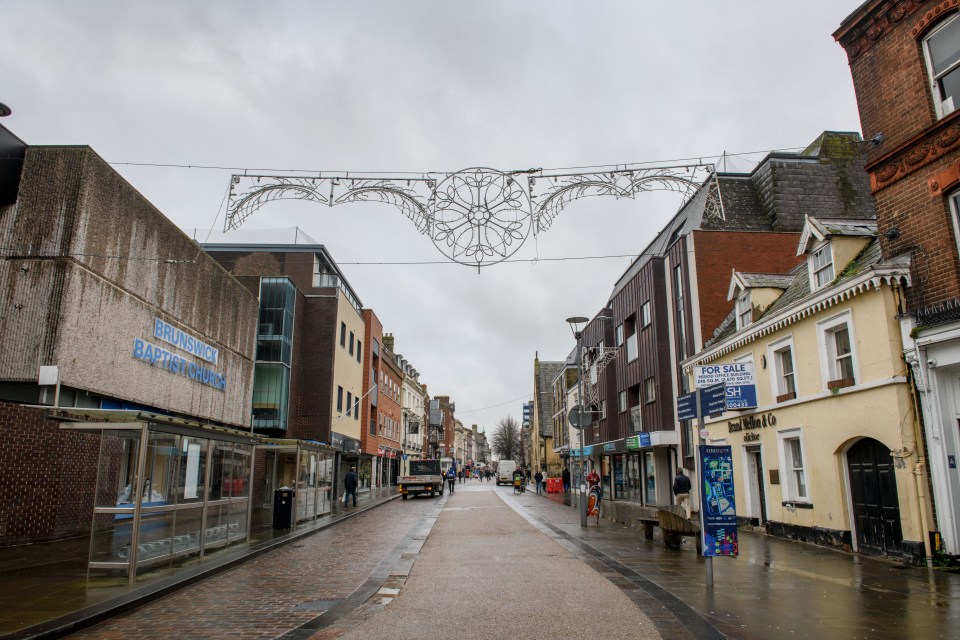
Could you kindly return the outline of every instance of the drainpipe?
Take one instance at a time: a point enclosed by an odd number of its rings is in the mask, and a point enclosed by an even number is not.
[[[909,317],[902,316],[900,326],[907,375],[910,381],[908,385],[913,411],[911,435],[913,439],[912,447],[906,442],[908,450],[912,448],[917,454],[917,460],[914,466],[916,507],[921,525],[926,566],[932,569],[932,551],[930,545],[930,530],[928,516],[928,499],[926,495],[926,462],[923,438],[920,423],[922,412],[921,401],[918,395],[918,384],[924,384],[922,375],[914,375],[922,365],[919,359],[919,348],[914,338],[910,337],[913,327],[913,321],[902,322]],[[899,286],[893,285],[897,300],[898,311],[903,314],[903,295]],[[905,352],[908,346],[912,347],[910,353]]]

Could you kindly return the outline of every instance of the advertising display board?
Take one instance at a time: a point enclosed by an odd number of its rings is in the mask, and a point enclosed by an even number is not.
[[[702,508],[703,556],[738,556],[737,520],[735,504],[732,447],[722,446],[700,445],[700,497]]]

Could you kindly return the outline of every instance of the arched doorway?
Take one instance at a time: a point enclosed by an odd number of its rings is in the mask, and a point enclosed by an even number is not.
[[[875,439],[864,438],[853,445],[847,453],[855,533],[860,552],[875,555],[900,555],[902,538],[900,513],[893,458],[889,449]]]

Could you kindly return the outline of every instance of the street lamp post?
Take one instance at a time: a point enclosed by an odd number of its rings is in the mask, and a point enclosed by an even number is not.
[[[578,423],[577,427],[579,438],[579,476],[578,507],[580,514],[580,523],[582,527],[587,527],[586,492],[584,470],[583,401],[582,382],[583,377],[582,338],[582,332],[577,325],[588,323],[589,319],[585,317],[571,317],[566,319],[577,341],[578,392]]]

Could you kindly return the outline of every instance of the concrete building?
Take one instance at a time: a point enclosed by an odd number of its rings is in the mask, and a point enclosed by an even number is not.
[[[258,300],[142,196],[88,146],[31,147],[0,126],[0,147],[4,150],[0,180],[0,282],[5,293],[0,318],[0,468],[0,545],[90,534],[90,568],[128,572],[131,583],[139,568],[246,539],[252,503],[261,498],[249,484],[255,439],[250,432]]]
[[[960,406],[960,259],[957,245],[960,232],[960,110],[960,7],[955,0],[867,1],[843,21],[834,36],[847,52],[864,132],[870,143],[866,145],[867,163],[883,254],[889,259],[903,254],[912,257],[912,287],[908,297],[908,313],[902,317],[902,345],[920,400],[928,455],[917,462],[916,473],[922,476],[928,463],[936,511],[936,525],[945,553],[960,555],[960,430],[956,429]]]
[[[806,260],[788,274],[733,273],[727,295],[731,301],[748,300],[736,306],[703,351],[683,362],[684,373],[691,376],[695,366],[746,363],[756,371],[756,406],[707,417],[708,443],[732,446],[737,517],[775,535],[918,563],[924,558],[925,524],[933,518],[926,496],[926,479],[914,476],[920,430],[901,353],[898,315],[903,312],[909,281],[909,259],[883,260],[873,222],[809,217],[801,236],[798,253]]]

